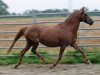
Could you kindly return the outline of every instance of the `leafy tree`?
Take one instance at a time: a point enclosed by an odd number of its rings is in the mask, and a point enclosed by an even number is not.
[[[54,13],[58,12],[62,12],[62,10],[58,9],[54,9],[53,11]]]
[[[45,9],[47,10],[42,11],[42,13],[53,13],[53,9]]]
[[[0,15],[4,14],[8,14],[8,10],[7,12],[8,6],[1,0],[0,1]]]
[[[42,11],[33,9],[31,10],[27,10],[22,14],[30,14],[39,13],[43,12],[41,13],[54,13],[65,12],[69,12],[69,10],[67,9],[47,9]]]
[[[92,10],[95,11],[100,11],[100,10],[96,9]]]
[[[62,9],[62,12],[69,12],[69,10],[67,9]]]
[[[11,13],[11,15],[16,15],[16,13]]]
[[[22,14],[30,14],[39,13],[40,11],[34,9],[32,10],[27,10]]]
[[[41,12],[46,13],[53,13],[62,12],[62,10],[60,9],[47,9]]]

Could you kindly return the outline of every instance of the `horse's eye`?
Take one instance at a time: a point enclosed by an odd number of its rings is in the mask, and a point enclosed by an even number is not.
[[[87,14],[84,15],[87,16]]]

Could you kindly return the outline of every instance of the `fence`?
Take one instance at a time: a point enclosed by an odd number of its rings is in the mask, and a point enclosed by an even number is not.
[[[39,24],[52,23],[59,23],[63,21],[38,21],[36,20],[37,16],[40,17],[41,17],[41,14],[43,18],[43,15],[46,15],[47,18],[47,15],[57,15],[55,16],[63,14],[63,16],[66,16],[66,13],[68,16],[68,13],[64,12],[65,13],[43,13],[32,15],[7,15],[3,16],[5,15],[0,16],[0,18],[20,18],[24,17],[22,18],[28,17],[32,17],[33,21],[32,19],[32,22],[28,23],[0,23],[0,26],[11,26],[22,25],[26,25]],[[96,38],[100,39],[100,38],[99,34],[98,36],[87,36],[81,35],[83,36],[78,36],[78,38],[83,38],[81,39],[90,38]],[[18,32],[16,31],[0,31],[0,34],[15,34]],[[78,45],[84,47],[84,46],[87,47],[91,47],[89,46],[93,47],[96,46],[100,46],[100,42],[99,44],[84,44]],[[88,30],[86,31],[91,30],[98,30],[99,32],[100,28],[81,28],[78,30]],[[0,39],[0,41],[11,41],[14,39]],[[0,47],[0,49],[5,49],[10,47]],[[96,22],[100,22],[100,20],[93,20]],[[25,39],[21,39],[18,41],[25,41]],[[13,47],[16,48],[24,48],[22,47]],[[46,47],[44,46],[38,46],[41,47]]]

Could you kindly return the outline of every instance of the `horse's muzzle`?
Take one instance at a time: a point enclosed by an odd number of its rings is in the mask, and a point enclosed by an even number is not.
[[[94,21],[92,20],[88,20],[88,22],[90,26],[93,25]]]

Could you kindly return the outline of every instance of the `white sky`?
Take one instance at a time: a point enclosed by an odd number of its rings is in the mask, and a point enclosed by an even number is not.
[[[8,11],[12,13],[12,12],[21,13],[25,11],[25,10],[32,9],[44,10],[47,9],[56,9],[56,8],[60,9],[67,8],[65,9],[71,8],[71,10],[74,9],[79,9],[83,7],[83,6],[87,7],[91,10],[98,9],[100,9],[100,0],[71,0],[73,2],[68,2],[69,0],[3,0],[9,7]]]

